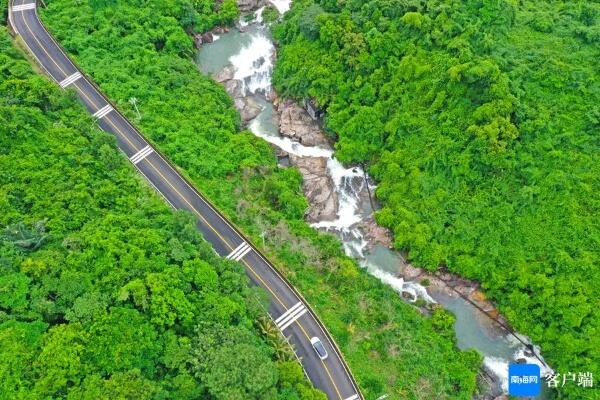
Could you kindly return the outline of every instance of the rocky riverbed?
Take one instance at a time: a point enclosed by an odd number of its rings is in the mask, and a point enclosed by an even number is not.
[[[328,157],[299,156],[288,153],[275,146],[279,155],[288,158],[290,165],[297,167],[303,177],[303,191],[310,206],[305,219],[311,223],[336,220],[339,200],[334,181],[328,170]],[[463,296],[482,310],[490,317],[506,325],[509,323],[499,313],[492,302],[488,300],[477,282],[471,281],[445,271],[432,272],[413,266],[402,259],[396,276],[407,282],[425,282],[430,291],[441,292],[449,296]],[[263,93],[275,105],[272,121],[282,135],[304,146],[321,148],[332,151],[328,138],[317,121],[310,117],[306,110],[291,100],[277,97],[272,87]],[[232,98],[245,124],[254,119],[262,110],[254,95],[244,93],[244,81],[235,78],[235,66],[227,65],[213,76],[216,81],[222,84]],[[373,214],[357,223],[355,227],[360,231],[365,242],[365,251],[376,245],[381,245],[391,248],[393,241],[391,232],[377,224]],[[360,194],[365,197],[367,190],[362,190]],[[414,300],[411,295],[407,293],[407,298]]]
[[[305,218],[310,222],[335,219],[338,211],[338,196],[335,188],[335,184],[328,170],[328,157],[302,156],[291,154],[275,146],[280,157],[288,158],[290,165],[297,167],[303,177],[303,190],[310,206]],[[305,110],[289,99],[282,101],[274,94],[275,90],[271,87],[260,94],[276,105],[272,117],[272,123],[277,126],[281,135],[305,146],[316,146],[326,151],[333,152],[328,140],[317,122],[312,119]],[[235,78],[235,69],[233,65],[227,65],[212,77],[223,86],[233,99],[235,107],[240,113],[242,121],[245,126],[263,110],[256,100],[256,94],[248,94],[244,91],[245,81]],[[265,61],[259,59],[259,63],[254,63],[257,68]]]
[[[199,58],[200,67],[221,83],[232,97],[245,126],[257,136],[266,140],[274,146],[282,167],[290,165],[298,168],[304,179],[303,190],[310,205],[305,218],[315,228],[334,233],[341,239],[347,254],[354,257],[372,274],[395,289],[405,300],[417,306],[424,312],[428,312],[431,304],[438,302],[456,315],[457,344],[461,349],[476,348],[485,356],[480,381],[490,389],[476,398],[488,400],[501,395],[507,378],[506,366],[510,362],[537,362],[523,345],[492,321],[489,317],[496,318],[502,323],[506,323],[494,306],[485,296],[477,283],[463,279],[446,271],[430,272],[410,265],[401,254],[391,249],[393,241],[390,232],[377,224],[373,216],[376,200],[370,198],[369,189],[374,190],[374,185],[359,167],[346,168],[333,157],[333,149],[328,137],[322,130],[318,121],[312,119],[304,109],[290,100],[278,98],[271,85],[270,77],[275,55],[275,48],[265,27],[255,24],[244,26],[239,22],[241,30],[224,35],[214,44],[203,48],[205,59]],[[528,338],[519,335],[526,343]]]

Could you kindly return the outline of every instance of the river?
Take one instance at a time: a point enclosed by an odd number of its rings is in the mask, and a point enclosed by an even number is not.
[[[271,89],[271,75],[275,48],[268,28],[260,23],[262,9],[255,13],[255,22],[249,24],[239,21],[245,32],[234,29],[220,36],[212,43],[203,45],[197,56],[197,63],[202,71],[211,76],[230,64],[235,67],[235,79],[243,80],[244,92],[252,95],[263,110],[248,125],[248,129],[256,135],[289,153],[301,157],[327,157],[327,169],[334,182],[339,201],[337,219],[319,221],[313,224],[314,228],[334,233],[341,239],[346,253],[355,259],[373,275],[406,297],[438,303],[456,315],[455,331],[458,348],[475,349],[483,355],[485,370],[498,381],[490,389],[490,393],[497,394],[505,393],[507,389],[507,367],[509,363],[524,359],[529,363],[536,363],[542,367],[543,374],[552,371],[536,358],[525,355],[525,348],[522,344],[464,299],[444,291],[428,290],[416,282],[405,281],[398,277],[400,266],[405,262],[398,253],[380,245],[370,245],[357,225],[371,216],[373,211],[366,192],[365,173],[358,167],[347,168],[334,158],[332,149],[314,146],[305,146],[286,137],[282,137],[273,121],[273,105],[266,99]],[[275,4],[280,12],[285,12],[290,4],[284,0],[277,0]],[[552,397],[547,390],[535,399],[548,399]],[[518,336],[529,344],[529,339],[523,335]],[[371,192],[375,189],[373,183],[369,181]],[[538,355],[540,349],[535,346]]]

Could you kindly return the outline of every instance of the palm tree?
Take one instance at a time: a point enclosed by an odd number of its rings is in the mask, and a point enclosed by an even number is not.
[[[258,320],[258,326],[261,332],[265,337],[268,343],[275,351],[274,355],[277,360],[282,361],[291,361],[295,359],[295,355],[292,346],[289,342],[283,335],[271,319],[265,316],[261,316]]]

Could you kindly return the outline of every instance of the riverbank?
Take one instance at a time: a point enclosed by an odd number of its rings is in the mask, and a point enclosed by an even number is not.
[[[66,0],[54,0],[41,15],[49,28],[82,67],[149,138],[210,200],[257,244],[310,302],[338,343],[367,400],[388,394],[392,398],[430,398],[441,395],[450,398],[468,398],[477,390],[475,379],[481,358],[473,352],[459,352],[452,339],[452,329],[424,318],[413,308],[402,302],[392,289],[382,284],[345,255],[338,239],[312,229],[303,219],[307,203],[301,191],[302,178],[294,168],[277,168],[275,154],[270,146],[247,131],[240,131],[241,121],[231,99],[222,87],[199,72],[187,55],[193,44],[182,29],[170,25],[168,46],[160,47],[160,42],[145,25],[159,26],[166,15],[178,11],[148,2],[136,8],[118,4],[98,10],[86,3],[76,6]],[[178,247],[177,240],[169,244],[174,256],[195,249]],[[236,39],[236,45],[245,46],[250,40],[247,36]],[[237,294],[237,289],[224,278],[221,283]],[[226,43],[227,35],[222,35],[214,44]],[[135,98],[139,116],[130,100]],[[130,25],[132,20],[148,22]],[[128,32],[127,41],[119,34]],[[180,235],[186,235],[186,230],[178,230]],[[177,14],[170,21],[179,21]]]
[[[459,345],[463,349],[476,348],[485,355],[484,369],[480,375],[480,384],[487,387],[479,398],[493,398],[506,390],[506,369],[509,362],[536,362],[543,365],[543,361],[539,360],[515,338],[529,344],[528,339],[520,335],[512,336],[493,321],[508,327],[506,321],[481,292],[478,284],[447,273],[432,274],[412,266],[389,250],[391,243],[391,234],[374,222],[363,170],[359,168],[345,168],[333,158],[332,146],[316,122],[300,107],[289,100],[278,98],[270,84],[270,76],[275,50],[266,33],[242,46],[237,53],[232,52],[221,60],[220,69],[214,65],[207,67],[200,58],[200,67],[221,82],[234,99],[246,98],[236,106],[243,116],[247,102],[258,103],[254,98],[258,97],[262,108],[258,114],[244,121],[252,132],[275,146],[278,156],[298,168],[303,177],[303,191],[310,206],[305,218],[313,227],[334,233],[342,240],[346,253],[355,258],[373,275],[399,292],[400,296],[418,307],[424,313],[430,313],[431,304],[438,302],[457,314],[459,320],[455,327]],[[393,259],[394,266],[382,265],[381,258]],[[471,326],[465,330],[459,326],[466,319]],[[214,52],[210,50],[206,58],[214,59]],[[244,27],[244,34],[257,28]],[[487,339],[472,340],[479,335]],[[221,42],[218,47],[229,47]],[[426,283],[427,290],[420,283]]]
[[[600,315],[596,310],[600,297],[600,224],[600,159],[597,139],[600,126],[595,112],[600,101],[597,38],[591,34],[600,30],[600,3],[580,1],[566,13],[563,3],[537,0],[486,2],[442,2],[452,7],[431,7],[429,2],[369,2],[358,7],[353,2],[297,1],[274,30],[279,47],[274,76],[278,92],[300,100],[311,96],[327,112],[326,126],[337,135],[336,156],[347,163],[366,163],[378,183],[377,194],[383,206],[377,214],[378,222],[394,231],[394,248],[406,251],[410,262],[434,271],[442,266],[456,274],[482,283],[487,294],[517,329],[533,338],[557,372],[578,370],[600,375]],[[556,391],[568,398],[600,398],[600,390],[567,385]],[[538,21],[550,22],[542,28]]]

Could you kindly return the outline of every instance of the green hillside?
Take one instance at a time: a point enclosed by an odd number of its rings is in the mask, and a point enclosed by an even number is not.
[[[239,117],[223,87],[200,73],[190,56],[193,52],[192,40],[184,34],[185,29],[204,29],[205,10],[195,2],[163,0],[141,0],[81,3],[74,0],[52,0],[41,14],[43,21],[69,53],[155,145],[160,149],[229,217],[263,249],[313,306],[338,343],[363,392],[369,400],[388,394],[395,398],[421,399],[439,395],[449,399],[469,399],[476,388],[476,377],[481,358],[473,352],[461,352],[455,346],[452,328],[452,318],[440,311],[433,320],[423,316],[413,307],[404,303],[391,288],[385,286],[344,255],[340,242],[331,235],[317,232],[302,220],[307,204],[300,187],[302,177],[295,168],[278,169],[272,147],[245,130],[239,133]],[[129,100],[134,97],[138,100],[140,119]],[[189,13],[191,3],[198,14]]]
[[[300,367],[276,339],[262,335],[260,320],[265,317],[255,290],[251,290],[243,270],[235,263],[219,258],[199,234],[191,214],[173,212],[143,181],[117,149],[114,138],[94,128],[93,120],[75,98],[33,71],[28,61],[13,47],[5,28],[0,29],[0,259],[0,399],[257,399],[322,399],[322,394],[311,389]]]
[[[451,271],[479,281],[516,328],[540,344],[547,359],[558,372],[589,371],[600,376],[600,202],[600,3],[587,1],[389,0],[354,1],[298,0],[275,33],[280,43],[275,79],[280,93],[298,98],[314,97],[327,112],[325,125],[336,142],[337,156],[348,163],[366,162],[379,184],[376,195],[384,203],[377,220],[395,233],[395,247],[408,251],[411,262],[432,269],[446,267]],[[600,396],[596,390],[582,390],[569,388],[568,397]]]

